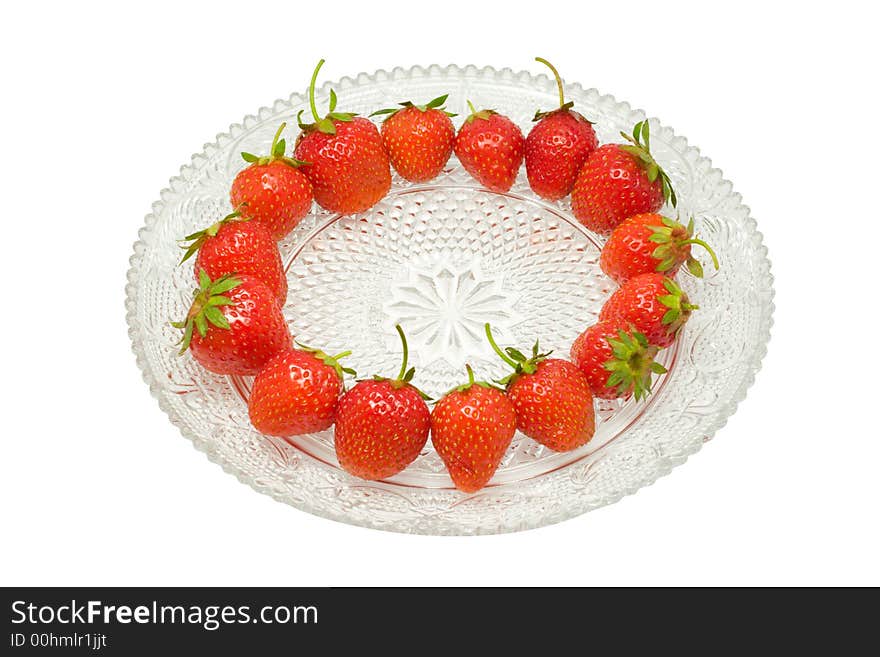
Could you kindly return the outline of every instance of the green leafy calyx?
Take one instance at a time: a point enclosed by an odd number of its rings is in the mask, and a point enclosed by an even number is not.
[[[470,364],[466,364],[466,368],[468,375],[468,381],[465,383],[455,387],[448,391],[444,396],[457,392],[464,392],[470,389],[474,386],[477,386],[489,389],[494,389],[503,392],[503,389],[487,381],[475,380],[475,376]]]
[[[345,373],[356,377],[357,373],[354,369],[342,366],[339,361],[353,353],[350,351],[345,351],[335,355],[330,355],[319,349],[310,347],[297,341],[296,344],[304,351],[311,354],[317,359],[334,369],[340,379],[344,378]]]
[[[492,109],[484,109],[478,111],[470,100],[466,100],[470,113],[465,119],[465,123],[469,124],[474,122],[476,120],[488,120],[492,115],[498,113]]]
[[[182,258],[178,264],[181,264],[191,258],[202,246],[208,239],[217,235],[221,227],[234,221],[247,221],[248,219],[241,216],[240,210],[236,210],[213,224],[207,228],[188,235],[180,241],[180,246],[185,252]]]
[[[699,310],[700,307],[689,302],[687,294],[670,278],[664,277],[663,282],[663,286],[669,294],[665,294],[657,297],[657,301],[669,308],[663,316],[662,322],[666,326],[669,333],[676,333],[687,321],[693,310]]]
[[[424,112],[431,110],[436,110],[442,112],[449,117],[454,117],[458,114],[446,111],[444,104],[448,97],[448,93],[434,99],[423,105],[416,105],[410,101],[406,101],[399,103],[400,107],[381,109],[370,114],[370,117],[379,116],[384,116],[383,123],[404,109],[409,108],[414,108]]]
[[[635,124],[632,134],[620,133],[630,144],[619,146],[624,151],[634,156],[645,171],[650,182],[654,182],[659,178],[661,182],[662,192],[664,201],[670,202],[674,208],[677,204],[677,198],[669,177],[654,159],[650,152],[650,127],[648,121],[641,121]]]
[[[537,365],[551,355],[552,351],[541,353],[538,340],[533,344],[531,357],[527,357],[519,350],[513,347],[508,347],[503,350],[496,343],[491,332],[490,324],[486,323],[485,328],[486,337],[493,349],[503,361],[513,368],[514,372],[496,382],[508,388],[522,375],[534,374],[537,369]]]
[[[624,395],[631,389],[636,400],[644,399],[651,392],[652,374],[661,374],[667,372],[666,368],[654,360],[658,350],[656,347],[649,345],[647,338],[641,333],[634,330],[619,329],[616,339],[608,336],[607,340],[612,349],[613,357],[603,365],[610,373],[605,385],[611,388],[616,388],[619,394]]]
[[[309,98],[310,108],[314,123],[303,123],[302,116],[305,111],[300,111],[297,116],[298,126],[306,133],[315,131],[332,135],[336,134],[335,121],[351,122],[358,114],[337,112],[336,108],[338,99],[334,90],[330,89],[329,100],[329,110],[327,115],[323,117],[318,112],[315,99],[315,87],[318,73],[326,60],[321,59],[314,70],[309,87]]]
[[[268,156],[259,156],[246,152],[241,152],[241,157],[250,164],[255,165],[265,165],[275,161],[280,161],[293,167],[299,167],[309,163],[286,156],[286,140],[280,137],[287,124],[283,121],[278,128],[273,138],[270,148]]]
[[[239,285],[242,281],[233,275],[225,275],[212,282],[205,270],[199,270],[199,285],[194,294],[194,299],[185,319],[179,322],[171,322],[172,326],[179,329],[183,329],[184,333],[180,341],[181,348],[179,354],[185,353],[190,345],[195,329],[203,339],[207,336],[209,325],[224,330],[230,330],[230,324],[219,307],[233,304],[232,299],[223,295]]]
[[[662,319],[662,323],[666,326],[669,333],[674,334],[685,324],[692,311],[699,309],[699,306],[689,303],[688,295],[670,278],[664,277],[663,285],[668,294],[657,297],[657,301],[668,309],[665,313]]]
[[[668,271],[680,263],[685,262],[688,269],[694,276],[701,278],[703,274],[702,264],[690,254],[688,246],[694,244],[701,246],[710,254],[715,270],[719,268],[718,259],[712,248],[704,241],[693,237],[694,221],[692,217],[687,227],[670,218],[661,217],[660,225],[648,226],[652,233],[648,239],[657,244],[651,255],[658,261],[655,271],[662,272]]]

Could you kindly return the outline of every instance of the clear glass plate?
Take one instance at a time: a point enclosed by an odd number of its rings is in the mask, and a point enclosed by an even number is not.
[[[304,95],[296,94],[230,127],[169,182],[138,235],[128,277],[126,308],[133,348],[145,379],[172,423],[213,461],[254,489],[309,512],[336,520],[387,530],[432,534],[482,534],[527,529],[563,520],[615,501],[664,475],[707,442],[744,397],[765,353],[772,320],[772,275],[760,233],[729,182],[683,138],[651,118],[652,150],[674,181],[682,219],[694,216],[699,234],[715,247],[722,265],[717,273],[708,265],[704,280],[682,272],[678,281],[700,307],[674,347],[662,353],[670,373],[657,379],[648,403],[598,402],[598,431],[590,443],[575,452],[557,454],[518,434],[490,486],[471,496],[455,490],[431,444],[408,470],[384,482],[365,482],[337,468],[331,430],[286,441],[262,436],[249,425],[246,403],[251,379],[210,375],[188,356],[176,356],[179,333],[168,322],[185,314],[194,287],[191,266],[180,267],[177,240],[227,214],[229,182],[244,165],[239,152],[266,152],[279,122],[288,121],[288,144],[295,138],[295,115],[308,104]],[[582,227],[571,215],[569,202],[547,203],[531,193],[523,170],[509,194],[494,194],[478,187],[453,157],[441,177],[427,185],[412,185],[396,177],[390,194],[368,213],[342,218],[316,208],[281,244],[290,286],[285,313],[296,339],[331,351],[354,350],[347,362],[362,374],[394,374],[399,366],[399,346],[393,324],[400,322],[409,335],[417,385],[434,397],[462,380],[464,363],[471,363],[481,377],[501,377],[505,368],[484,342],[481,326],[490,321],[501,344],[530,346],[536,338],[565,358],[574,337],[596,320],[602,304],[615,287],[597,265],[603,239]],[[326,106],[331,85],[338,91],[341,109],[364,114],[409,99],[420,103],[449,92],[448,110],[465,115],[467,100],[506,113],[527,132],[536,108],[552,108],[558,101],[554,82],[545,76],[490,68],[433,66],[350,77],[318,90],[319,106]],[[613,97],[566,84],[566,96],[593,122],[601,142],[615,141],[646,115]]]

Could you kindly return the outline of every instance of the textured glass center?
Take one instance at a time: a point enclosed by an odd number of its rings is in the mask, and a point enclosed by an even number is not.
[[[411,348],[418,351],[424,364],[432,363],[432,357],[442,359],[450,366],[460,369],[475,356],[490,357],[492,352],[485,338],[484,325],[489,322],[498,333],[508,333],[520,318],[514,308],[519,295],[509,286],[505,286],[503,273],[488,275],[483,272],[479,261],[456,263],[440,255],[435,255],[401,268],[391,284],[389,301],[385,308],[390,322],[407,327]]]

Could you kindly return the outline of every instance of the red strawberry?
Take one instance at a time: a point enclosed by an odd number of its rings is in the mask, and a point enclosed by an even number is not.
[[[502,391],[484,382],[475,382],[472,369],[467,365],[469,381],[446,394],[435,406],[431,414],[431,433],[433,445],[444,462],[457,489],[469,493],[475,492],[485,486],[494,474],[516,431],[516,412],[511,402]]]
[[[324,208],[336,213],[347,214],[365,211],[382,199],[390,188],[391,178],[389,158],[378,130],[372,122],[351,113],[336,112],[337,97],[334,91],[330,92],[329,114],[323,118],[319,116],[315,102],[315,85],[318,73],[325,60],[320,60],[314,72],[309,89],[310,104],[315,123],[305,125],[298,116],[302,131],[297,140],[295,151],[296,157],[309,163],[305,171],[313,186],[316,201]]]
[[[275,239],[264,225],[259,222],[238,219],[240,212],[235,212],[205,229],[187,236],[184,240],[191,242],[183,247],[186,251],[181,264],[197,253],[194,269],[197,281],[202,270],[213,280],[225,274],[247,274],[259,279],[273,291],[281,305],[285,302],[288,288],[286,276]]]
[[[386,109],[376,111],[370,116],[387,115],[382,124],[381,134],[392,165],[399,175],[411,182],[426,182],[435,178],[441,173],[452,153],[455,136],[455,129],[450,118],[457,115],[445,111],[443,105],[447,98],[446,94],[430,101],[425,105],[418,106],[409,101],[401,103],[402,108]]]
[[[648,213],[633,216],[621,223],[612,233],[601,251],[600,264],[604,272],[620,284],[640,274],[652,272],[660,272],[670,277],[674,277],[682,264],[686,263],[689,270],[694,276],[703,277],[702,264],[691,255],[691,244],[700,245],[708,251],[717,270],[719,263],[714,252],[706,242],[693,237],[693,218],[687,227],[671,219],[658,214]]]
[[[261,370],[254,380],[248,403],[249,416],[254,427],[263,434],[281,437],[286,437],[322,431],[330,427],[334,421],[338,399],[343,387],[342,377],[344,373],[354,373],[350,369],[341,367],[338,360],[351,352],[345,352],[336,356],[330,356],[319,350],[290,348],[277,355]]]
[[[493,110],[482,110],[478,112],[470,101],[468,103],[471,113],[460,128],[454,143],[454,151],[464,168],[482,185],[492,191],[499,192],[506,192],[512,187],[523,160],[524,139],[520,128],[509,119]]]
[[[536,113],[534,119],[536,123],[525,140],[524,155],[527,175],[532,190],[540,196],[549,200],[558,200],[571,193],[579,171],[585,160],[598,147],[598,141],[591,122],[572,109],[574,102],[565,102],[562,80],[554,66],[541,57],[535,59],[548,66],[555,77],[558,86],[560,107],[552,111]]]
[[[667,347],[673,343],[678,332],[687,321],[692,311],[699,307],[689,303],[688,297],[673,280],[659,273],[646,273],[630,279],[611,295],[604,305],[600,314],[600,320],[618,318],[633,326],[635,330],[645,335],[650,344],[662,348]]]
[[[518,430],[555,451],[570,451],[587,443],[593,436],[595,429],[593,401],[589,383],[583,373],[571,362],[560,359],[548,359],[549,353],[539,353],[538,341],[533,347],[531,357],[527,358],[519,350],[509,347],[503,351],[496,345],[488,323],[485,327],[487,337],[494,350],[507,364],[514,368],[514,372],[499,382],[506,385],[507,394],[516,411]]]
[[[279,138],[286,124],[282,123],[274,136],[269,156],[259,157],[249,153],[242,153],[242,158],[251,164],[235,176],[230,191],[230,199],[233,206],[239,210],[242,216],[264,224],[276,240],[284,237],[307,215],[311,208],[313,197],[312,186],[305,174],[298,168],[305,163],[285,156],[286,142]]]
[[[247,275],[224,276],[212,281],[205,271],[199,271],[199,288],[195,292],[193,303],[184,321],[171,324],[184,330],[180,354],[190,349],[195,360],[210,371],[220,374],[255,375],[278,352],[290,347],[291,337],[274,292],[257,278]]]
[[[588,228],[600,233],[608,233],[627,218],[637,214],[655,212],[668,200],[675,206],[677,200],[669,178],[650,154],[650,137],[648,121],[636,123],[632,136],[620,133],[630,144],[606,144],[595,150],[584,163],[579,173],[572,191],[572,210],[576,218]]]
[[[427,442],[430,428],[430,413],[422,393],[411,384],[415,369],[406,370],[408,351],[405,337],[400,326],[396,326],[403,345],[403,363],[396,379],[391,380],[377,376],[359,382],[341,398],[337,410],[335,432],[335,447],[338,460],[343,469],[356,476],[370,480],[384,479],[400,472],[416,459]]]
[[[602,321],[588,328],[576,339],[571,348],[572,360],[586,377],[594,396],[605,399],[623,398],[633,394],[638,401],[650,393],[652,373],[663,373],[667,370],[653,359],[659,349],[649,344],[645,336],[629,327],[618,319]]]

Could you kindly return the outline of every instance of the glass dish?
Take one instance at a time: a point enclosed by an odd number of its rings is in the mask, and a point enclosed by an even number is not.
[[[126,310],[133,349],[146,382],[171,421],[210,459],[258,491],[303,510],[335,520],[392,531],[432,534],[479,534],[521,530],[557,522],[613,502],[668,473],[713,436],[744,397],[766,351],[772,320],[772,275],[761,235],[729,181],[683,138],[651,118],[652,151],[675,183],[682,219],[695,218],[698,234],[716,248],[722,267],[698,280],[683,270],[677,278],[699,307],[673,347],[662,354],[670,373],[658,378],[648,403],[598,402],[596,436],[584,448],[557,454],[518,434],[490,486],[471,496],[455,490],[431,444],[408,470],[384,482],[367,482],[348,475],[336,465],[331,430],[286,441],[259,435],[249,424],[246,405],[251,379],[212,375],[187,356],[176,356],[179,333],[168,321],[185,315],[194,285],[191,266],[177,266],[181,254],[177,240],[229,213],[229,183],[244,165],[239,152],[266,152],[279,122],[288,121],[288,144],[295,138],[295,115],[308,104],[304,94],[295,94],[230,127],[173,178],[141,228],[128,275]],[[482,325],[489,321],[501,345],[530,346],[538,336],[543,346],[566,358],[573,339],[596,319],[603,302],[615,287],[597,265],[603,239],[582,227],[571,215],[569,202],[547,203],[531,193],[523,169],[509,194],[496,194],[480,189],[453,157],[441,177],[425,185],[413,185],[395,176],[391,193],[369,212],[347,218],[317,208],[280,244],[290,285],[285,314],[298,341],[334,352],[354,350],[347,362],[362,375],[396,373],[400,354],[394,324],[400,322],[408,333],[417,385],[434,397],[463,380],[465,362],[472,364],[481,378],[503,376],[504,366],[484,342]],[[466,115],[466,100],[506,113],[527,132],[536,109],[558,104],[555,82],[546,76],[491,68],[431,66],[363,74],[323,86],[316,95],[325,108],[331,86],[338,92],[340,109],[365,114],[410,98],[418,103],[449,92],[448,110]],[[646,114],[595,90],[568,83],[565,96],[592,122],[601,142],[616,141]]]

